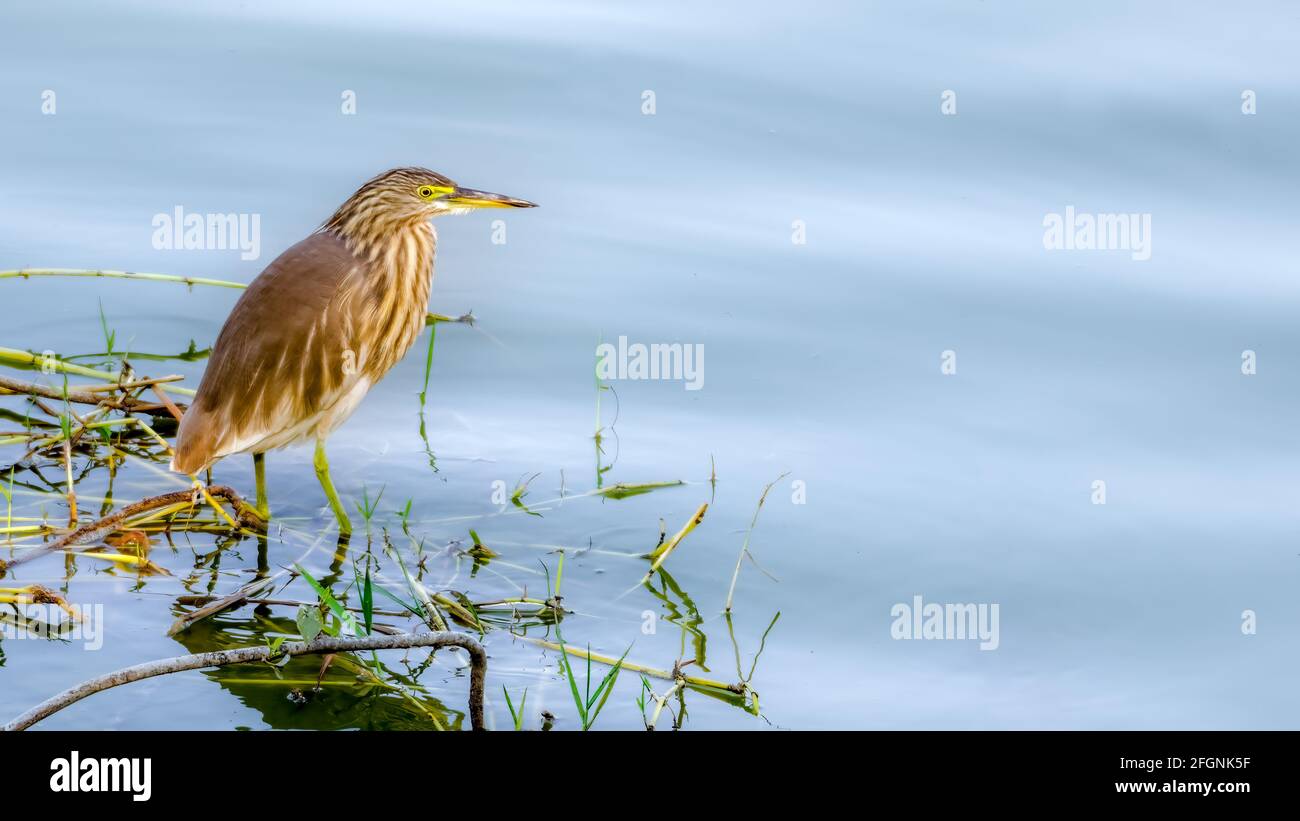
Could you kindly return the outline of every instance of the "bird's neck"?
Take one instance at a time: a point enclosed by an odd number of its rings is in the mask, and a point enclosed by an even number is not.
[[[340,221],[337,216],[322,226],[320,230],[334,234],[342,240],[355,255],[373,264],[399,260],[402,254],[411,251],[420,251],[430,263],[433,257],[436,240],[436,233],[428,219],[410,219],[380,223],[370,220],[357,224]],[[382,266],[391,270],[391,264]]]
[[[372,283],[372,292],[391,294],[394,298],[392,315],[396,321],[413,321],[417,311],[421,326],[427,309],[436,251],[436,234],[429,220],[422,220],[402,227],[377,244],[371,251],[369,277]],[[396,316],[403,308],[412,313],[412,317]]]
[[[342,226],[326,224],[321,230],[332,233],[342,239],[352,253],[366,263],[367,277],[372,289],[395,290],[405,293],[422,287],[426,300],[431,281],[436,252],[437,235],[431,223],[426,219],[409,221],[387,225],[383,231],[350,231]]]
[[[402,225],[359,250],[371,262],[371,275],[383,277],[390,287],[408,287],[422,281],[426,298],[436,250],[436,234],[429,220],[421,220]]]
[[[368,311],[385,331],[376,349],[383,352],[377,362],[383,361],[381,373],[403,354],[424,326],[433,276],[437,236],[432,224],[426,219],[391,225],[387,231],[370,233],[359,236],[335,230],[355,256],[364,261],[358,267],[364,274],[365,284],[362,297],[369,303]]]

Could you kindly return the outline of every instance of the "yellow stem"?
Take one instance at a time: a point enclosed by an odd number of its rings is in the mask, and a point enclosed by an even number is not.
[[[52,371],[89,377],[115,383],[120,381],[120,374],[96,370],[52,357],[33,354],[24,350],[0,347],[0,361],[25,367],[34,368],[48,372]],[[196,394],[193,390],[172,386],[167,390],[190,396]]]
[[[745,689],[744,684],[734,685],[719,681],[683,674],[682,677],[687,684],[736,693]],[[611,666],[617,664],[619,659],[565,644],[564,651],[568,654]],[[671,672],[645,666],[624,660],[620,666],[624,669],[671,681],[676,680]],[[562,647],[556,643],[533,637],[519,637],[558,652]]]
[[[648,557],[653,560],[651,572],[657,570],[663,563],[671,552],[679,545],[682,540],[700,524],[708,507],[708,503],[703,503],[683,527],[668,540],[654,550]]]

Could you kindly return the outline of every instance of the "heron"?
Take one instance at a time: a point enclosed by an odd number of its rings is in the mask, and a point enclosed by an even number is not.
[[[362,185],[311,235],[284,251],[261,272],[242,294],[221,329],[195,396],[180,422],[170,469],[193,476],[223,457],[241,453],[253,454],[258,511],[267,516],[264,453],[296,443],[315,440],[314,469],[342,535],[351,534],[352,525],[331,479],[325,445],[327,437],[351,416],[367,393],[408,352],[425,324],[438,238],[431,218],[483,208],[531,208],[534,202],[462,187],[447,177],[419,166],[387,170]]]

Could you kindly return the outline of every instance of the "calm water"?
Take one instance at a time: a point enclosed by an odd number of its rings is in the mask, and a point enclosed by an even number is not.
[[[392,4],[118,4],[112,9],[51,2],[1,11],[0,269],[46,266],[154,271],[248,281],[377,170],[426,164],[467,185],[535,200],[542,208],[506,215],[507,242],[493,243],[495,211],[442,220],[432,311],[477,315],[478,326],[439,325],[426,406],[420,431],[427,334],[330,442],[337,483],[350,503],[384,489],[374,527],[400,531],[396,511],[412,499],[412,530],[428,554],[426,582],[483,600],[543,591],[564,547],[565,640],[660,668],[693,656],[716,678],[735,681],[779,611],[752,680],[763,717],[693,692],[687,728],[1297,727],[1295,634],[1300,625],[1295,413],[1300,372],[1294,237],[1300,11],[1288,4],[1093,3],[1086,12],[1031,3],[813,3],[760,10],[747,3]],[[234,590],[259,562],[253,540],[219,551],[198,534],[152,554],[175,575],[140,578],[80,558],[69,581],[60,559],[42,559],[17,575],[105,608],[104,647],[12,639],[0,640],[0,714],[14,714],[66,686],[131,663],[293,632],[291,609],[232,611],[172,640],[177,595]],[[210,346],[239,291],[118,280],[0,280],[0,345],[68,355],[103,351],[99,305],[122,348],[165,355]],[[426,727],[402,700],[337,684],[301,708],[266,669],[171,675],[97,696],[44,722],[47,728]],[[302,447],[268,458],[274,527],[265,561],[349,579],[364,533],[337,563],[331,523]],[[603,398],[604,456],[595,454],[594,346],[618,338],[704,346],[704,388],[688,392],[680,381],[619,381]],[[488,634],[490,721],[509,724],[502,685],[572,729],[576,715],[553,654],[496,630]],[[1152,258],[1135,262],[1127,251],[1045,251],[1042,219],[1071,205],[1082,212],[1151,214]],[[998,604],[999,643],[893,640],[891,608],[919,594],[926,602]],[[174,210],[260,214],[262,252],[154,250],[152,219]],[[708,500],[709,515],[668,563],[673,585],[628,593],[646,567],[636,558]],[[750,542],[766,576],[747,563],[737,589],[734,648],[721,612],[733,566],[762,488],[779,475]],[[446,652],[419,679],[455,722],[465,704],[465,673]],[[128,463],[114,481],[119,502],[183,486],[142,463]],[[596,727],[639,728],[638,678],[625,674]],[[493,502],[493,488],[532,474],[538,517]],[[683,480],[688,484],[616,501],[581,495],[598,484]],[[455,555],[472,526],[501,556],[476,573]],[[67,517],[60,497],[19,492],[17,513]],[[252,493],[248,456],[218,465],[214,478]],[[200,375],[203,361],[135,361],[140,370]],[[288,681],[314,679],[315,659],[289,666]],[[106,490],[100,470],[78,489],[89,500]],[[1242,90],[1256,92],[1258,114],[1242,115]],[[956,116],[940,113],[943,91],[956,91]],[[1245,349],[1257,352],[1258,374],[1240,372]],[[55,92],[56,114],[41,114],[43,91]],[[341,113],[343,91],[355,91],[356,114]],[[944,351],[956,352],[956,374],[941,373]],[[1256,634],[1242,634],[1244,610],[1255,611]],[[23,450],[0,446],[3,469]]]

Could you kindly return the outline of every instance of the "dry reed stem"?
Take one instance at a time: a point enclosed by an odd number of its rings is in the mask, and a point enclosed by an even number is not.
[[[689,685],[730,692],[739,695],[743,695],[750,691],[745,683],[730,684],[725,682],[683,674],[681,670],[667,671],[623,660],[621,664],[622,669],[628,670],[670,681],[683,680]],[[563,649],[569,655],[611,666],[619,663],[619,659],[566,644]],[[562,645],[539,638],[524,636],[516,637],[558,652]]]
[[[661,544],[646,557],[653,561],[650,573],[657,570],[681,541],[701,523],[708,507],[708,503],[702,503],[693,515],[672,538]]]
[[[743,560],[747,555],[754,561],[749,551],[748,546],[760,512],[772,487],[789,474],[787,471],[765,486],[758,501],[753,517],[742,544],[742,548],[737,560],[729,588],[723,612],[730,613],[732,609],[736,585]]]
[[[202,493],[215,506],[219,507],[215,501],[216,497],[224,499],[236,510],[245,526],[251,528],[261,527],[262,522],[255,512],[231,486],[214,485],[206,488],[193,488],[146,498],[128,505],[116,512],[77,529],[48,544],[8,560],[0,560],[0,573],[44,555],[98,540],[120,528],[127,519],[156,508],[173,505],[192,500],[196,491]]]
[[[149,412],[164,407],[159,403],[147,402],[134,397],[126,397],[116,398],[103,396],[91,389],[74,391],[70,390],[66,397],[68,401],[79,404],[94,405],[105,405],[114,409],[136,412]],[[64,395],[60,389],[14,379],[0,375],[0,395],[28,395],[60,400],[64,399]],[[131,383],[135,386],[150,386],[155,382],[151,381]],[[118,386],[103,386],[107,390],[117,390]]]

